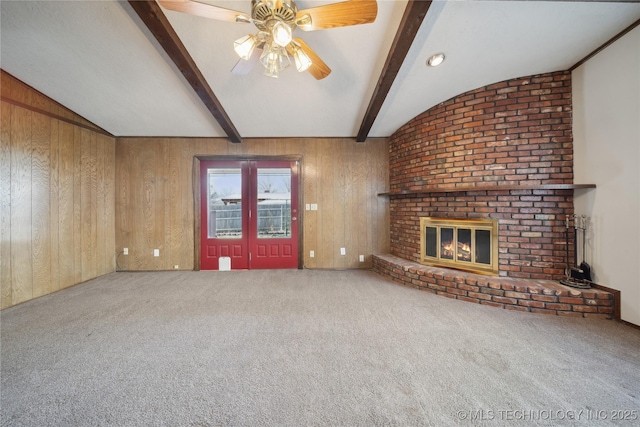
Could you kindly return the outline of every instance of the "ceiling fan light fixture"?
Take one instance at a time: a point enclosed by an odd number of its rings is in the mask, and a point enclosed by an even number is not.
[[[234,42],[234,49],[240,58],[247,60],[251,57],[251,55],[257,44],[257,38],[253,35],[248,35],[239,39]]]
[[[264,75],[275,78],[279,77],[279,72],[288,67],[291,62],[286,50],[273,42],[271,42],[266,44],[265,48],[260,58],[260,61],[265,68]]]
[[[435,67],[441,64],[445,60],[445,56],[443,53],[439,53],[431,56],[427,61],[427,65],[431,67]]]
[[[265,68],[265,74],[275,77],[292,62],[290,56],[294,57],[298,71],[308,70],[313,77],[320,80],[328,76],[332,71],[313,50],[300,38],[293,39],[293,32],[300,26],[302,30],[311,31],[371,23],[376,20],[378,5],[376,0],[343,0],[313,7],[299,11],[295,0],[251,0],[251,10],[250,14],[207,3],[206,0],[155,0],[165,9],[229,22],[244,23],[252,23],[258,30],[257,34],[244,36],[234,42],[234,49],[243,61],[238,61],[232,70],[233,74],[246,75],[258,58]]]
[[[272,38],[274,42],[278,45],[282,47],[286,47],[290,43],[292,39],[292,31],[291,27],[282,21],[277,21],[272,28]]]
[[[307,70],[312,64],[312,60],[311,59],[306,52],[304,52],[301,48],[297,47],[294,51],[293,55],[295,64],[296,64],[296,68],[298,72],[303,72]]]

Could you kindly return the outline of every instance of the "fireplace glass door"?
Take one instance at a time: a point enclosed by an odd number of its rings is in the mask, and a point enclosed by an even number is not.
[[[491,220],[429,218],[421,218],[421,260],[424,264],[456,268],[486,274],[497,274],[497,221]]]

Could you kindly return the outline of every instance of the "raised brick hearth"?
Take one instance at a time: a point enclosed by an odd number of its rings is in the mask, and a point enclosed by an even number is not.
[[[577,289],[565,286],[555,281],[494,277],[441,268],[427,266],[390,255],[373,255],[373,271],[398,283],[442,296],[506,309],[563,316],[590,317],[610,319],[614,318],[614,297],[611,293],[597,289]]]
[[[494,84],[459,95],[428,110],[401,127],[390,139],[390,187],[387,195],[390,199],[390,253],[410,261],[420,262],[420,217],[490,218],[499,220],[498,257],[500,277],[558,280],[564,278],[566,262],[565,215],[573,215],[573,190],[562,186],[573,185],[573,157],[571,72],[557,72],[520,78]]]

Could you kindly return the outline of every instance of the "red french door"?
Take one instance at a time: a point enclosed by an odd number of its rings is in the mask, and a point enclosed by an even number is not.
[[[245,213],[247,203],[249,199],[249,173],[247,162],[233,161],[202,161],[200,173],[201,197],[201,262],[200,269],[205,270],[220,270],[220,259],[223,258],[223,265],[227,260],[234,269],[249,269],[248,231],[249,223],[249,215]]]
[[[226,161],[202,161],[200,170],[201,188],[201,270],[243,269],[298,268],[298,163],[294,161]]]

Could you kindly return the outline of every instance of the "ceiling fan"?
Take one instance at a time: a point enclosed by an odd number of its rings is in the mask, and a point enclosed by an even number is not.
[[[256,62],[260,61],[265,69],[264,74],[271,77],[278,77],[280,72],[291,64],[291,56],[299,72],[308,71],[314,77],[319,80],[329,76],[331,70],[309,46],[301,38],[293,38],[293,33],[296,28],[306,31],[312,31],[374,22],[377,15],[377,2],[373,0],[350,0],[306,9],[298,10],[294,0],[251,0],[251,17],[245,13],[194,0],[156,0],[166,9],[219,20],[241,23],[253,23],[258,29],[257,34],[250,34],[234,42],[234,49],[241,59],[231,71],[236,74],[247,74]]]

